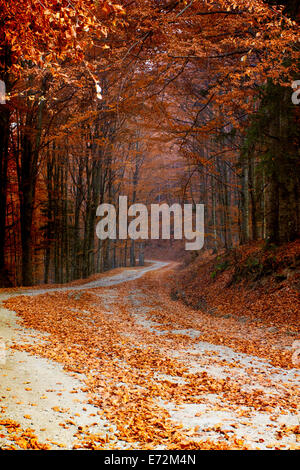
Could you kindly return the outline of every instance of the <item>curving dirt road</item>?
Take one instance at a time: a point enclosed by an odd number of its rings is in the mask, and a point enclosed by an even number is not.
[[[107,421],[96,414],[100,410],[89,404],[87,394],[81,391],[83,375],[77,374],[67,374],[63,369],[62,365],[38,356],[33,356],[27,353],[9,349],[12,343],[43,341],[44,334],[34,330],[20,327],[17,315],[3,307],[3,301],[15,296],[35,296],[52,292],[85,291],[92,288],[106,287],[137,279],[148,272],[164,267],[169,263],[148,260],[151,265],[143,268],[125,270],[119,274],[103,278],[77,286],[37,289],[20,291],[16,293],[0,293],[1,306],[0,311],[0,340],[5,346],[5,358],[0,359],[0,409],[4,410],[2,417],[8,418],[17,422],[24,428],[32,427],[41,442],[51,442],[51,448],[72,448],[74,441],[74,428],[67,429],[60,426],[61,417],[54,409],[69,410],[68,417],[75,423],[76,427],[91,427],[95,433],[102,433],[106,431]],[[6,437],[0,437],[0,448],[10,445],[10,440]],[[95,421],[95,416],[97,416],[97,425],[91,426]],[[59,446],[53,443],[57,442]]]
[[[169,263],[152,261],[152,265],[144,268],[125,270],[121,273],[76,286],[20,291],[20,310],[28,302],[28,324],[21,326],[17,314],[2,306],[0,310],[0,337],[6,346],[6,358],[0,364],[0,443],[1,448],[19,447],[14,433],[5,420],[11,420],[20,430],[33,429],[38,441],[52,449],[77,447],[102,448],[147,448],[149,441],[156,448],[181,448],[202,446],[240,448],[288,448],[297,446],[299,421],[299,369],[280,369],[263,358],[244,353],[237,348],[220,345],[203,339],[204,330],[218,331],[238,338],[252,335],[264,341],[269,338],[261,328],[227,319],[216,320],[182,308],[178,302],[167,302],[159,293],[160,282],[155,271],[166,267]],[[53,311],[46,326],[36,313],[40,306],[46,314],[57,301],[57,312]],[[95,344],[102,337],[96,348],[103,353],[93,371],[87,361],[95,354]],[[67,358],[69,366],[63,369],[64,358],[59,341],[66,341],[66,348],[74,348]],[[78,333],[70,346],[73,327],[86,333],[82,345]],[[1,293],[0,302],[16,297],[16,293]],[[141,278],[146,274],[157,283],[157,289]],[[74,359],[80,372],[74,372]],[[58,362],[51,359],[57,355]]]

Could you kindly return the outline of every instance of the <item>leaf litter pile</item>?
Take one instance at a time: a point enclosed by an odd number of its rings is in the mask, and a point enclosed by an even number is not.
[[[38,342],[19,344],[15,342],[12,348],[60,362],[69,373],[83,374],[82,390],[88,393],[90,403],[98,408],[97,416],[103,416],[111,424],[105,434],[94,434],[88,427],[80,429],[74,427],[74,448],[103,449],[118,449],[125,441],[127,448],[154,449],[227,449],[282,448],[295,449],[300,447],[299,406],[299,375],[292,363],[291,338],[285,336],[280,329],[275,333],[262,328],[260,322],[251,321],[242,323],[233,318],[217,318],[170,299],[173,272],[168,269],[148,274],[141,279],[109,287],[96,288],[80,292],[53,292],[37,296],[18,296],[5,301],[5,307],[18,313],[24,327],[49,333],[43,344]],[[17,446],[25,448],[42,448],[32,431],[24,430],[4,419],[0,423],[0,427],[18,431],[14,439]],[[74,425],[69,418],[61,425],[68,427]]]

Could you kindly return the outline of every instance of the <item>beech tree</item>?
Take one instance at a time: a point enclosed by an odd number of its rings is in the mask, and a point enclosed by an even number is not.
[[[127,194],[132,201],[205,203],[206,208],[206,248],[219,249],[261,238],[269,243],[283,243],[299,235],[299,132],[299,113],[291,101],[291,82],[297,78],[299,63],[299,6],[290,0],[284,9],[276,1],[244,0],[237,3],[231,0],[205,1],[150,1],[132,2],[47,0],[33,1],[1,2],[0,19],[0,56],[1,78],[6,84],[7,102],[0,105],[1,132],[0,137],[0,262],[1,282],[28,285],[42,281],[65,282],[128,263],[135,264],[138,251],[143,262],[143,244],[124,240],[96,240],[96,207],[103,202],[117,203],[119,195]]]

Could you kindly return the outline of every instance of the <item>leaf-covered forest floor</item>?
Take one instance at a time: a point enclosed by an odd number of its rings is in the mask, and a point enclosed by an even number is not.
[[[116,276],[102,276],[89,283],[52,290],[46,289],[0,294],[4,305],[0,314],[0,333],[9,348],[5,364],[1,365],[0,422],[0,447],[5,448],[172,449],[300,449],[299,392],[300,371],[293,363],[293,342],[299,338],[299,300],[297,289],[297,247],[290,245],[289,252],[294,261],[278,267],[275,275],[266,283],[265,263],[258,256],[257,247],[248,247],[255,260],[245,264],[252,271],[248,278],[247,269],[241,273],[245,253],[235,254],[235,261],[212,258],[197,260],[183,270],[175,263],[157,263],[140,270],[120,270]],[[276,251],[276,259],[280,261],[281,253]],[[287,309],[285,318],[279,314]],[[247,281],[244,285],[238,275]],[[258,308],[265,301],[265,307]]]
[[[215,315],[225,315],[234,317],[242,321],[247,318],[275,328],[281,327],[282,331],[286,330],[291,336],[297,336],[300,331],[300,239],[278,247],[273,246],[266,248],[263,242],[254,242],[217,255],[207,254],[202,257],[200,256],[179,271],[172,292],[173,297],[196,309]]]

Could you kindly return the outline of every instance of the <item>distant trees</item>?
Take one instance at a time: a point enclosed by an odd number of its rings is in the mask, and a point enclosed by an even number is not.
[[[107,34],[108,27],[119,22],[118,17],[124,12],[120,5],[105,1],[98,5],[94,2],[78,0],[58,2],[54,0],[46,0],[42,2],[28,1],[20,1],[16,2],[0,0],[0,64],[1,80],[5,81],[7,94],[6,103],[0,105],[0,122],[1,126],[0,149],[0,276],[2,284],[6,284],[8,276],[7,265],[8,253],[16,248],[17,240],[10,246],[9,219],[14,218],[11,229],[19,235],[22,255],[21,272],[10,273],[15,282],[30,285],[34,282],[33,269],[34,257],[33,222],[37,200],[37,182],[42,163],[42,149],[51,132],[53,110],[47,108],[47,94],[51,81],[59,82],[64,88],[72,76],[72,65],[77,64],[77,73],[85,65],[84,61],[87,47],[91,41],[91,37],[101,39]],[[19,201],[11,201],[13,214],[8,212],[8,175],[15,179]]]
[[[192,2],[119,2],[79,0],[58,2],[54,0],[9,2],[0,0],[0,71],[8,93],[7,103],[0,105],[0,283],[30,285],[37,282],[66,282],[117,266],[144,262],[144,241],[98,240],[95,234],[97,206],[105,201],[118,205],[118,195],[128,195],[129,203],[174,202],[206,203],[206,247],[216,250],[264,237],[269,243],[279,243],[293,239],[299,233],[299,115],[290,99],[289,81],[296,75],[299,55],[295,46],[298,36],[298,25],[285,15],[297,16],[296,3],[290,1],[284,16],[274,2],[221,0],[212,3]]]
[[[276,244],[294,240],[300,234],[300,168],[299,161],[300,153],[299,149],[300,139],[299,114],[297,107],[292,103],[289,78],[283,74],[282,84],[275,83],[271,76],[265,85],[260,87],[255,113],[251,114],[247,127],[241,155],[241,164],[247,176],[244,182],[248,187],[249,198],[243,198],[243,213],[248,215],[244,217],[244,230],[242,241],[246,241],[251,239],[264,238],[270,244]],[[299,23],[300,13],[300,4],[292,0],[286,0],[284,13]],[[282,60],[286,67],[292,62],[290,57],[284,56]],[[299,66],[299,53],[294,65]],[[269,1],[272,5],[280,3],[276,1]],[[296,43],[294,49],[299,50]],[[296,71],[293,78],[297,78]]]
[[[252,228],[252,239],[264,238],[270,243],[280,243],[294,240],[299,233],[300,227],[299,196],[300,184],[299,149],[299,126],[294,106],[291,101],[291,94],[289,90],[269,82],[267,86],[262,90],[262,95],[257,113],[252,117],[247,132],[242,156],[243,164],[247,167],[248,177],[248,185],[250,197],[248,204],[251,216],[248,222]]]

